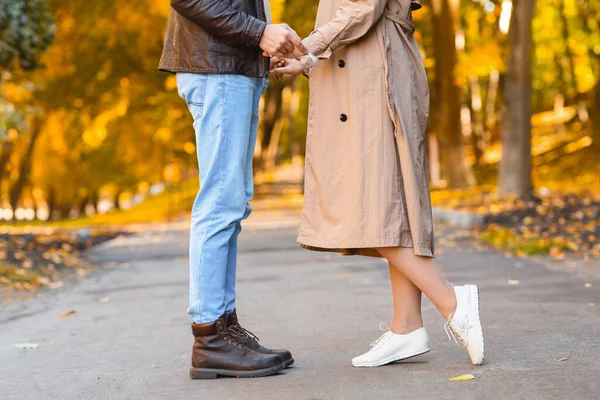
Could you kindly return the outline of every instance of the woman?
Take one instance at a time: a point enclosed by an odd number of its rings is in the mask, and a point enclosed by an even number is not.
[[[421,315],[421,292],[427,296],[446,320],[446,332],[458,339],[466,346],[473,365],[482,364],[484,356],[483,334],[479,318],[478,288],[474,285],[454,286],[447,281],[434,261],[433,231],[429,189],[426,175],[425,137],[429,103],[429,93],[425,70],[413,32],[412,11],[422,8],[419,0],[320,0],[315,32],[303,41],[310,54],[301,59],[281,61],[271,72],[276,75],[303,73],[310,78],[310,94],[306,158],[305,197],[298,242],[307,249],[369,256],[384,257],[389,263],[394,309],[394,315],[389,327],[368,352],[351,360],[355,367],[378,366],[426,353],[430,348]]]

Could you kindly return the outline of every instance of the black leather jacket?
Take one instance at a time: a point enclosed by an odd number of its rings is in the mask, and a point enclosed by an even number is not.
[[[164,71],[175,72],[234,74],[256,77],[264,77],[268,75],[269,59],[262,56],[262,51],[258,46],[266,25],[266,16],[263,0],[171,0],[171,9],[159,69]]]

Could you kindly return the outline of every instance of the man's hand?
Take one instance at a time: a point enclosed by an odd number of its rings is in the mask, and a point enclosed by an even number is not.
[[[286,24],[268,24],[265,29],[259,44],[260,47],[263,51],[271,56],[277,57],[281,59],[286,58],[298,58],[307,54],[307,51],[300,38],[295,31]]]

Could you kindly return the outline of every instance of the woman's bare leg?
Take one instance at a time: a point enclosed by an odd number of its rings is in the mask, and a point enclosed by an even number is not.
[[[446,321],[456,311],[456,298],[453,286],[443,275],[432,258],[419,256],[415,255],[412,248],[396,247],[377,248],[381,255],[387,259],[391,265],[395,266],[399,271],[429,298]]]
[[[422,294],[421,290],[410,281],[407,277],[403,275],[397,267],[390,263],[389,266],[393,300],[394,312],[390,328],[395,334],[408,334],[424,326],[423,325],[421,314],[421,302]]]

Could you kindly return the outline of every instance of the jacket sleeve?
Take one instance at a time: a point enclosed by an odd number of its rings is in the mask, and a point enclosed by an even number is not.
[[[258,46],[266,26],[266,22],[251,16],[234,8],[229,0],[170,0],[170,5],[178,14],[202,27],[202,28],[218,37],[231,42]]]
[[[319,58],[329,58],[332,52],[342,46],[350,44],[356,41],[365,35],[377,22],[383,14],[388,0],[344,0],[340,5],[333,19],[317,29],[308,37],[302,41],[310,52]]]

